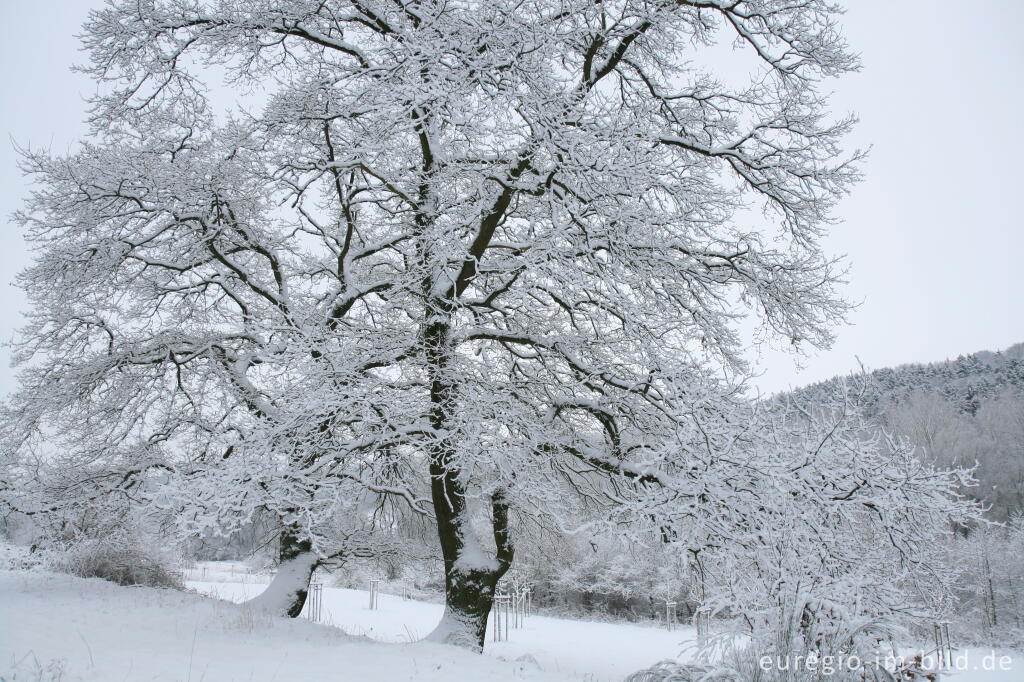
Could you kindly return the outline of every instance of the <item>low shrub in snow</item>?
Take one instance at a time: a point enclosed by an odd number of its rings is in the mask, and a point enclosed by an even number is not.
[[[730,671],[709,666],[682,664],[672,661],[662,661],[647,669],[639,671],[627,677],[625,682],[703,682],[707,680],[718,680],[722,682],[739,682],[738,678]]]
[[[771,614],[763,614],[759,620],[744,619],[745,627],[710,635],[697,650],[697,664],[681,664],[665,661],[629,676],[625,682],[701,682],[708,680],[735,682],[888,682],[912,678],[893,674],[900,667],[892,641],[904,632],[890,620],[869,618],[820,609],[815,615],[813,603],[798,599],[782,605]],[[921,675],[912,679],[925,680],[930,671],[914,669]],[[909,674],[910,666],[902,669]]]
[[[25,570],[37,567],[41,562],[40,556],[31,552],[29,548],[4,542],[0,542],[0,570]]]
[[[55,554],[53,561],[54,567],[80,577],[104,579],[121,585],[141,585],[166,588],[183,589],[182,577],[175,567],[176,563],[170,553],[143,540],[130,531],[117,531],[106,537],[85,539],[72,544],[62,552]]]

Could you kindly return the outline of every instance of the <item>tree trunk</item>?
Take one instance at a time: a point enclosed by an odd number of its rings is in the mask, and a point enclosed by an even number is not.
[[[264,592],[247,602],[248,607],[294,618],[299,616],[305,604],[312,575],[319,563],[319,558],[312,552],[310,541],[302,537],[294,528],[286,527],[282,530],[280,537],[279,556],[280,562],[275,576]]]
[[[982,531],[982,558],[983,578],[985,582],[985,595],[987,606],[988,618],[990,626],[994,628],[998,626],[998,618],[995,595],[993,574],[989,558],[988,536],[987,532]]]
[[[429,450],[432,499],[444,564],[446,593],[445,609],[441,622],[427,638],[432,641],[456,645],[481,652],[485,642],[488,617],[492,608],[496,584],[509,568],[513,557],[513,549],[508,530],[508,506],[500,492],[492,496],[492,523],[496,552],[494,560],[484,553],[473,532],[467,513],[465,488],[456,459],[456,448],[449,435],[440,435]],[[435,434],[449,434],[457,397],[456,387],[447,374],[448,356],[447,340],[449,328],[446,317],[440,317],[426,327],[424,336],[426,356],[431,377],[431,402],[430,421]]]
[[[445,512],[438,514],[438,527],[444,561],[446,592],[445,610],[440,625],[428,636],[429,640],[460,646],[481,652],[485,644],[488,618],[493,606],[496,585],[508,569],[512,561],[513,549],[508,537],[507,506],[499,493],[492,498],[492,520],[497,550],[497,559],[492,559],[482,552],[462,511],[454,512],[444,501],[439,505],[436,491],[434,498],[435,510],[445,507]],[[461,491],[457,495],[462,507],[465,498]],[[455,497],[450,488],[441,496]]]

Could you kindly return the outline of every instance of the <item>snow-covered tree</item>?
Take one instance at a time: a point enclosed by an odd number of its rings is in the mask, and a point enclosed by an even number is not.
[[[958,490],[973,483],[968,470],[941,470],[915,456],[913,443],[887,435],[864,416],[854,398],[837,405],[810,405],[787,398],[776,401],[765,414],[760,437],[736,470],[722,471],[731,513],[697,525],[708,535],[706,541],[689,543],[701,550],[695,556],[708,580],[706,608],[737,615],[750,626],[757,645],[779,654],[814,651],[819,643],[851,647],[847,653],[881,635],[915,623],[930,623],[952,614],[952,590],[963,569],[944,560],[945,547],[955,538],[955,526],[974,523],[980,518],[981,506],[965,502]],[[855,633],[863,641],[851,642],[845,639]]]
[[[427,501],[400,482],[402,466],[386,454],[391,444],[373,435],[388,418],[365,401],[368,392],[387,393],[389,380],[365,374],[389,350],[381,350],[376,330],[342,323],[347,311],[365,294],[344,283],[346,263],[363,263],[370,271],[381,266],[381,245],[353,248],[346,259],[328,234],[319,245],[289,222],[269,221],[276,182],[262,165],[267,149],[248,149],[236,124],[208,130],[205,142],[168,141],[177,130],[169,119],[159,118],[125,131],[111,131],[104,144],[87,144],[69,159],[26,153],[25,168],[40,177],[40,189],[24,219],[31,238],[42,247],[36,263],[22,275],[22,284],[36,304],[21,351],[26,366],[21,393],[13,400],[5,425],[12,464],[5,473],[5,498],[15,508],[32,514],[87,504],[115,494],[178,510],[182,526],[196,533],[227,532],[265,510],[279,517],[280,560],[295,569],[279,573],[301,578],[278,589],[280,609],[296,616],[301,609],[307,581],[319,562],[372,550],[367,534],[390,525],[398,505],[425,514]],[[326,270],[317,246],[336,257],[336,271]]]
[[[310,562],[341,550],[323,529],[341,515],[359,526],[383,503],[434,515],[445,568],[447,611],[432,638],[480,649],[495,586],[514,558],[514,529],[523,517],[560,529],[583,507],[598,522],[643,533],[703,533],[732,512],[730,457],[754,432],[734,378],[746,370],[738,321],[756,316],[764,334],[794,344],[827,345],[846,307],[833,290],[840,272],[819,242],[835,202],[857,178],[857,153],[843,156],[839,144],[852,119],[829,120],[820,81],[858,67],[836,28],[837,8],[822,0],[512,0],[444,2],[433,0],[112,0],[85,25],[88,71],[99,81],[91,138],[73,155],[27,152],[24,165],[40,187],[20,217],[38,257],[21,281],[35,306],[21,353],[25,386],[12,403],[13,461],[25,473],[37,438],[49,442],[63,471],[86,471],[44,504],[97,492],[136,495],[177,509],[188,524],[219,523],[270,508],[289,531],[281,556]],[[698,65],[720,40],[734,41],[753,76],[739,86]],[[858,498],[861,481],[834,482],[825,475],[800,481],[824,501]],[[219,72],[248,104],[227,112],[202,81]]]

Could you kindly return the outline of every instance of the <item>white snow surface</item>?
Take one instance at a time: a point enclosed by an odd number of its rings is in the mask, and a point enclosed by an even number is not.
[[[560,682],[572,678],[544,672],[528,664],[501,661],[448,646],[424,642],[400,644],[378,643],[301,619],[273,617],[245,607],[189,593],[140,587],[125,588],[103,581],[38,571],[0,571],[0,679],[9,682],[27,680],[74,682],[90,681],[215,682],[351,682],[415,680],[451,682],[455,680]]]
[[[555,681],[612,682],[667,658],[688,658],[695,632],[687,627],[672,632],[652,626],[578,621],[533,615],[522,628],[511,629],[509,642],[492,642],[490,628],[484,656],[441,644],[419,641],[438,625],[444,606],[381,592],[378,609],[370,611],[367,591],[323,587],[323,620],[338,627],[273,616],[236,603],[251,599],[264,590],[269,577],[250,574],[243,564],[219,563],[190,574],[207,580],[188,582],[189,586],[205,595],[139,587],[127,588],[104,582],[39,571],[0,571],[0,681],[57,680],[63,682],[121,680],[240,682],[372,681],[413,680],[456,682]],[[1021,653],[998,652],[1013,657],[1013,667],[1005,671],[966,670],[948,678],[956,682],[1015,682],[1021,678]],[[991,651],[968,649],[972,666],[982,664]]]
[[[526,619],[524,627],[509,630],[509,641],[493,642],[493,623],[489,623],[484,655],[510,661],[535,663],[539,669],[585,682],[619,682],[632,673],[669,659],[685,662],[694,659],[696,633],[692,627],[684,627],[670,631],[652,624],[608,623],[574,620],[534,615]],[[383,592],[378,595],[378,610],[370,610],[368,591],[328,587],[324,585],[322,619],[352,634],[363,635],[382,642],[411,642],[427,637],[437,625],[444,611],[443,604],[421,601]],[[944,678],[954,682],[1021,682],[1024,656],[1019,652],[975,648],[957,651],[958,656],[965,657],[971,667]],[[204,563],[207,581],[188,581],[189,586],[198,591],[232,601],[242,602],[258,594],[269,577],[247,573],[243,564]],[[1006,654],[1013,659],[1012,667],[1006,671],[984,669],[993,655],[997,658]],[[916,650],[909,648],[900,653],[910,658]],[[458,682],[472,677],[457,677]]]
[[[650,624],[604,623],[531,615],[522,628],[509,629],[509,641],[493,642],[493,623],[489,623],[484,656],[510,660],[534,661],[542,670],[562,674],[567,679],[595,682],[617,682],[632,673],[666,659],[685,660],[693,648],[695,633],[690,626],[671,631]],[[353,635],[364,635],[378,641],[395,643],[415,641],[428,636],[440,622],[444,609],[443,604],[420,601],[382,592],[378,596],[378,609],[370,611],[368,591],[329,587],[324,585],[322,621],[334,625]],[[188,581],[188,585],[199,592],[234,602],[243,602],[253,598],[265,587],[265,576],[247,576],[244,571],[234,575],[234,582]],[[209,578],[218,579],[227,576],[210,573]]]

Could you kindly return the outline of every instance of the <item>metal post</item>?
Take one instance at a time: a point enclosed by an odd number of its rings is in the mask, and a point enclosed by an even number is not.
[[[370,579],[370,597],[369,610],[375,610],[378,608],[378,599],[380,579]]]
[[[698,644],[702,646],[709,633],[710,627],[710,611],[705,608],[699,608],[694,615],[694,623],[696,630]]]
[[[306,615],[308,619],[314,622],[321,622],[322,618],[322,591],[323,585],[318,582],[312,582],[307,596],[307,604]]]
[[[949,632],[949,621],[940,621],[933,624],[933,632],[936,645],[936,652],[939,668],[947,668],[952,667],[953,663],[952,647]]]
[[[511,598],[509,595],[500,594],[495,596],[494,601],[493,617],[494,635],[494,641],[507,641],[509,629],[509,614]],[[504,622],[501,621],[504,617]]]
[[[495,597],[494,608],[492,618],[493,618],[494,634],[494,642],[502,641],[501,634],[501,604],[500,595]]]
[[[947,664],[951,669],[953,665],[953,649],[950,638],[949,629],[950,623],[944,620],[943,624],[947,653]]]

